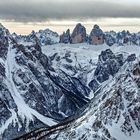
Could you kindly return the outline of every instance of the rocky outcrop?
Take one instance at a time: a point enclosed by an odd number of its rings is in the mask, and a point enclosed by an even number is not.
[[[139,69],[138,67],[134,69],[133,74],[137,76],[140,76],[140,67]],[[140,84],[140,83],[139,82],[139,84]]]
[[[0,57],[5,59],[6,54],[7,54],[9,42],[8,43],[8,38],[10,38],[10,34],[8,30],[8,28],[7,30],[4,26],[0,24]]]
[[[60,43],[65,43],[66,44],[71,42],[70,30],[69,29],[65,32],[63,32],[63,33],[60,37]]]
[[[131,62],[135,60],[136,59],[136,55],[134,54],[132,54],[128,56],[126,60],[126,61]]]
[[[103,32],[98,25],[94,25],[94,26],[90,34],[89,39],[89,43],[95,45],[103,44],[104,42],[104,36]]]
[[[77,24],[73,31],[72,35],[71,36],[71,43],[73,44],[86,42],[87,38],[86,33],[86,28],[82,25],[80,24],[81,23]]]
[[[106,50],[101,52],[101,55],[100,53],[98,62],[97,67],[94,74],[99,82],[103,82],[109,79],[109,76],[114,76],[114,73],[115,75],[123,64],[123,55],[116,55],[109,49]]]
[[[90,80],[89,86],[93,91],[94,92],[99,88],[100,84],[101,83],[109,79],[110,76],[115,76],[115,75],[119,70],[120,68],[123,64],[124,63],[123,56],[122,54],[115,55],[110,49],[108,49],[106,50],[101,52],[101,54],[100,54],[98,59],[97,68],[95,70],[94,74],[94,78],[91,82]]]
[[[105,37],[105,43],[109,46],[111,46],[115,44],[116,42],[115,38],[110,34],[106,34]]]

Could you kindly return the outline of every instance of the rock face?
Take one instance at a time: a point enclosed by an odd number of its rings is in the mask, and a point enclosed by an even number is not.
[[[70,32],[69,28],[66,32],[62,32],[64,33],[60,36],[60,43],[66,43],[64,44],[71,43],[71,39]]]
[[[98,25],[94,25],[94,27],[91,32],[89,38],[89,43],[95,45],[103,44],[104,42],[104,36],[103,32]]]
[[[86,42],[87,38],[86,32],[86,28],[79,23],[80,24],[77,24],[73,31],[72,35],[71,36],[71,43],[73,44]]]
[[[8,44],[9,46],[8,41],[8,37],[11,37],[9,32],[4,26],[0,24],[0,57],[4,59],[5,59],[5,57],[7,53],[8,49]]]
[[[126,61],[130,62],[135,60],[136,59],[136,55],[134,54],[132,54],[128,56],[126,60]]]
[[[111,46],[115,44],[116,43],[116,39],[110,34],[106,34],[105,37],[105,43],[109,46]]]
[[[99,82],[103,82],[109,79],[109,76],[114,76],[114,73],[115,75],[123,64],[123,55],[119,55],[115,56],[115,54],[109,49],[106,50],[101,52],[101,55],[100,53],[98,62],[97,67],[94,74]]]
[[[115,55],[110,49],[108,49],[106,50],[101,52],[101,54],[100,54],[98,59],[97,68],[95,70],[94,75],[94,79],[90,81],[89,86],[94,92],[99,88],[100,84],[101,83],[107,80],[109,80],[109,77],[114,77],[114,75],[118,72],[120,68],[123,64],[124,59],[122,54]]]

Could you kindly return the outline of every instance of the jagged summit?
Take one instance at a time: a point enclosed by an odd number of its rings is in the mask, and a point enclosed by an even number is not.
[[[105,43],[104,42],[104,33],[103,32],[98,25],[94,25],[94,26],[90,34],[89,39],[89,43],[92,44],[97,45]]]
[[[95,24],[90,34],[91,36],[94,35],[98,37],[100,37],[103,33],[103,32],[98,25]]]
[[[6,29],[0,22],[0,34],[6,36],[6,35],[10,35],[10,33],[8,29]]]
[[[93,27],[89,35],[86,32],[86,28],[80,23],[78,23],[72,32],[71,34],[71,31],[69,29],[61,35],[59,37],[59,34],[54,31],[52,31],[48,29],[43,30],[39,30],[38,32],[33,31],[28,35],[22,35],[12,34],[14,39],[16,39],[18,43],[22,44],[23,43],[35,43],[37,37],[41,45],[45,46],[46,45],[51,45],[61,43],[65,43],[65,44],[69,43],[72,44],[85,43],[93,45],[97,45],[106,44],[109,46],[117,45],[119,46],[132,45],[140,45],[140,32],[136,33],[131,33],[128,31],[116,32],[112,31],[108,32],[103,32],[101,28],[96,24]],[[9,34],[10,35],[9,31],[2,25],[1,26],[1,30],[3,30],[5,34]]]
[[[60,43],[63,43],[68,44],[66,43],[71,43],[71,39],[70,30],[69,29],[65,32],[62,33],[64,34],[60,35]]]
[[[95,24],[93,27],[93,29],[100,29],[99,25]]]
[[[71,43],[73,43],[73,44],[86,42],[86,29],[82,24],[78,23],[74,29],[71,35]]]
[[[0,28],[4,28],[3,29],[5,28],[2,24],[1,22],[0,24]]]

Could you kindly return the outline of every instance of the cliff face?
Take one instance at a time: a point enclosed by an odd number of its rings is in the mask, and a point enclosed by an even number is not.
[[[71,43],[71,41],[70,30],[68,29],[65,33],[64,31],[62,35],[60,35],[60,43],[66,43],[64,44]]]
[[[80,24],[77,24],[72,33],[71,38],[71,43],[73,44],[86,42],[86,28],[79,23]]]
[[[103,32],[98,25],[94,25],[94,26],[90,34],[89,39],[89,43],[95,45],[103,44],[104,42],[104,36]]]

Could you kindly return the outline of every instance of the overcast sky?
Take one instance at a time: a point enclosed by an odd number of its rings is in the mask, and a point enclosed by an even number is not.
[[[59,21],[64,20],[74,20],[85,21],[90,19],[95,20],[103,18],[130,18],[128,19],[135,18],[140,19],[140,0],[0,0],[0,20],[6,21],[10,21],[26,23],[33,22],[31,23],[38,22],[43,22],[55,20]]]
[[[44,21],[54,19],[75,19],[79,18],[80,19],[91,18],[112,17],[136,17],[140,18],[140,0],[0,0],[0,18],[2,19],[20,21],[24,22],[37,21]]]

